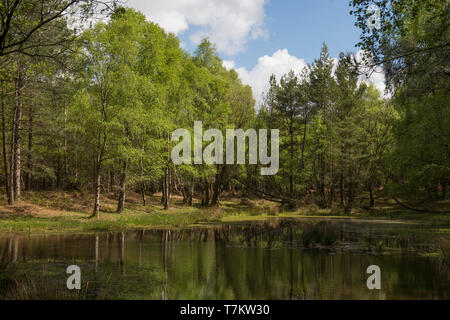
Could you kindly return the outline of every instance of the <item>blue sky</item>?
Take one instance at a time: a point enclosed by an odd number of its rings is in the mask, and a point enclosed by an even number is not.
[[[234,60],[237,66],[241,66],[250,69],[257,63],[257,59],[263,55],[272,54],[279,49],[287,48],[290,54],[303,59],[309,64],[319,55],[323,42],[328,45],[331,55],[337,57],[340,51],[356,51],[355,45],[359,39],[360,31],[354,25],[354,17],[349,14],[350,8],[347,0],[272,0],[265,5],[265,27],[268,33],[268,37],[249,41],[246,45],[244,51],[231,55],[221,52],[221,57],[225,60]],[[195,45],[189,42],[190,31],[187,31],[179,36],[183,43],[190,44],[186,47],[191,52],[195,49]]]
[[[192,53],[202,38],[207,37],[215,44],[226,68],[235,68],[243,82],[252,86],[254,95],[258,103],[266,90],[270,76],[273,72],[278,78],[291,70],[299,73],[302,68],[319,56],[321,47],[324,42],[328,45],[332,57],[338,57],[339,52],[357,52],[355,45],[359,39],[360,32],[354,25],[355,18],[349,14],[350,9],[348,0],[166,0],[128,0],[128,6],[133,7],[143,12],[149,20],[156,22],[167,31],[175,33],[180,39],[183,47]],[[383,89],[383,74],[375,74],[371,80],[378,88]]]

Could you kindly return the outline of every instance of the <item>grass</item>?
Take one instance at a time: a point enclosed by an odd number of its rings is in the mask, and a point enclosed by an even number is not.
[[[21,202],[13,206],[9,206],[5,203],[4,194],[0,203],[0,232],[25,233],[95,232],[171,227],[170,228],[193,226],[207,223],[257,221],[273,218],[308,218],[351,219],[389,221],[403,221],[409,223],[418,223],[425,227],[431,232],[448,236],[450,235],[450,214],[434,214],[420,213],[400,208],[392,203],[386,202],[373,209],[368,210],[360,209],[355,209],[351,215],[346,215],[339,208],[325,209],[310,205],[304,206],[297,210],[288,212],[280,212],[277,206],[271,203],[260,200],[243,202],[238,199],[228,199],[221,201],[221,208],[213,208],[203,209],[199,207],[189,207],[183,205],[180,197],[175,196],[170,210],[164,210],[160,204],[157,196],[149,197],[149,205],[143,206],[140,202],[140,195],[129,193],[125,211],[120,215],[115,213],[116,200],[111,196],[102,198],[102,211],[98,219],[89,219],[92,201],[88,195],[80,193],[48,192],[25,192]]]
[[[221,210],[215,209],[204,209],[184,206],[175,201],[173,207],[168,210],[163,210],[156,197],[150,201],[150,205],[144,206],[138,203],[138,195],[132,195],[127,203],[126,208],[122,214],[116,214],[114,209],[116,204],[114,199],[108,198],[103,199],[102,210],[99,218],[90,219],[90,203],[82,195],[51,192],[45,192],[39,193],[32,192],[24,194],[22,201],[13,206],[9,206],[2,203],[0,207],[0,232],[27,233],[91,232],[168,227],[178,227],[189,226],[207,222],[221,221]]]
[[[130,229],[164,227],[179,227],[193,225],[204,222],[210,222],[215,220],[214,216],[209,216],[206,212],[201,210],[186,212],[178,212],[174,211],[165,213],[161,212],[150,213],[146,213],[130,210],[125,210],[121,215],[102,212],[100,219],[89,219],[89,213],[69,212],[65,212],[57,217],[19,216],[12,215],[5,217],[0,217],[0,232],[39,232],[80,231],[84,232],[111,231]]]
[[[67,276],[65,272],[67,265],[64,261],[52,261],[48,263],[41,263],[37,261],[29,261],[25,264],[0,264],[0,300],[56,300],[131,299],[139,298],[152,299],[160,298],[152,294],[142,287],[142,282],[150,285],[159,287],[163,285],[163,273],[155,268],[146,268],[144,273],[140,267],[127,264],[127,273],[123,274],[115,263],[102,263],[101,273],[97,271],[94,265],[79,261],[82,268],[82,281],[80,290],[67,290],[66,284]],[[139,277],[134,276],[139,273]]]

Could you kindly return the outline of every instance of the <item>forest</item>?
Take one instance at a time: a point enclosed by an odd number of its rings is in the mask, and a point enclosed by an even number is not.
[[[183,49],[178,38],[147,19],[144,14],[113,1],[75,0],[1,0],[0,5],[0,83],[2,147],[1,184],[2,208],[15,207],[31,195],[49,191],[82,194],[90,217],[102,218],[105,198],[113,199],[117,215],[126,213],[129,194],[139,195],[142,206],[152,204],[168,211],[179,198],[183,207],[220,208],[223,199],[234,198],[242,202],[263,200],[287,211],[309,206],[349,215],[356,210],[369,210],[387,202],[405,209],[427,213],[448,213],[450,176],[449,5],[447,0],[424,1],[388,0],[378,1],[383,22],[380,29],[370,28],[366,22],[370,17],[367,8],[373,2],[366,0],[351,0],[349,9],[361,31],[359,46],[366,54],[361,58],[350,52],[343,52],[334,60],[325,43],[314,61],[302,70],[293,70],[279,78],[272,76],[261,104],[256,104],[251,87],[243,83],[235,70],[225,68],[214,44],[205,37],[192,54]],[[218,128],[225,135],[226,129],[279,129],[279,172],[272,176],[260,176],[261,164],[174,164],[170,158],[171,150],[177,143],[171,140],[172,131],[181,128],[193,131],[195,121],[202,121],[203,129]],[[386,75],[386,92],[381,92],[362,78],[380,70]]]

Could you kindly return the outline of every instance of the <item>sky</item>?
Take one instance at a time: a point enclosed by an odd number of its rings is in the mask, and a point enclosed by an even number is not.
[[[299,73],[303,67],[311,63],[319,56],[322,45],[326,42],[332,57],[337,58],[340,52],[349,52],[358,53],[359,49],[354,46],[359,40],[360,30],[354,26],[355,17],[349,14],[350,9],[348,0],[164,0],[128,0],[126,5],[144,13],[148,19],[157,23],[168,32],[175,33],[179,38],[184,49],[192,53],[203,38],[208,37],[215,45],[226,68],[235,68],[244,83],[252,86],[254,96],[258,104],[261,102],[263,93],[268,89],[270,75],[275,74],[279,78],[291,70]],[[382,73],[374,73],[371,78],[364,81],[374,83],[377,88],[384,91],[384,77]]]

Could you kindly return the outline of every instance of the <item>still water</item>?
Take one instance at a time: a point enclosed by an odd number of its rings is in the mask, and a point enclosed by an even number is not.
[[[239,223],[181,229],[151,230],[92,234],[54,235],[0,235],[0,298],[5,299],[450,299],[450,270],[448,261],[425,253],[432,250],[431,245],[424,242],[415,227],[372,222],[276,220],[254,223]],[[75,264],[81,268],[82,290],[71,291],[66,288],[66,267]],[[369,265],[378,265],[381,269],[381,290],[369,290],[366,285],[367,277],[366,270]]]

